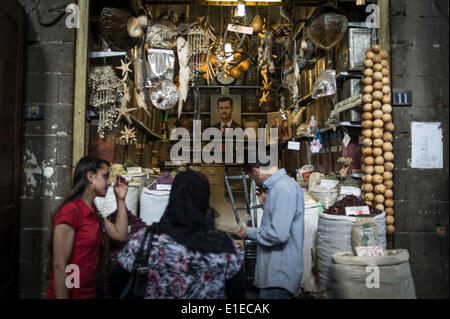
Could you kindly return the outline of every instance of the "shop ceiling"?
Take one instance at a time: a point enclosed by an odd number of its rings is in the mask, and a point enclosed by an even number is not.
[[[149,5],[210,5],[231,6],[235,6],[238,4],[243,4],[251,6],[281,6],[279,5],[288,6],[317,6],[322,5],[327,3],[350,2],[356,3],[355,0],[340,0],[336,1],[316,0],[275,0],[257,1],[235,0],[184,0],[164,0],[160,1],[150,0],[143,0],[142,3]],[[375,1],[366,1],[369,2],[377,2]]]

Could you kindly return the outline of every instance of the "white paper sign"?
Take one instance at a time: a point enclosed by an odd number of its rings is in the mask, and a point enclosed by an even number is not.
[[[345,134],[343,139],[343,143],[344,147],[347,147],[349,143],[351,140],[350,136],[346,133]]]
[[[384,252],[381,246],[359,246],[355,248],[358,257],[377,256],[384,256]]]
[[[228,24],[227,30],[230,31],[252,35],[253,33],[253,27],[248,27],[236,25],[230,24]]]
[[[340,194],[343,195],[353,195],[359,197],[361,196],[361,190],[360,188],[347,186],[342,186],[341,189]]]
[[[440,122],[411,122],[411,167],[416,168],[432,169],[433,168],[443,168],[443,136]]]
[[[157,184],[156,186],[156,190],[163,191],[170,191],[171,189],[171,185],[169,184],[170,185],[162,184]]]
[[[320,186],[329,188],[333,188],[337,186],[336,185],[340,182],[336,180],[322,179],[320,185]]]
[[[291,150],[300,150],[300,142],[290,141],[288,141],[288,149]]]
[[[142,168],[140,167],[128,167],[127,170],[127,174],[130,175],[142,174]]]
[[[346,214],[348,216],[369,215],[370,215],[369,207],[367,206],[350,206],[345,208]]]

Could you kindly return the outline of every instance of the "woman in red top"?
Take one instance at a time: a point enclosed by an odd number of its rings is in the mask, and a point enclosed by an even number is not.
[[[74,187],[65,198],[53,218],[53,226],[49,246],[49,256],[51,275],[49,286],[47,292],[47,298],[51,299],[68,298],[80,299],[95,298],[95,285],[98,267],[106,254],[107,249],[106,245],[107,241],[106,235],[117,241],[128,241],[128,222],[125,199],[129,185],[123,177],[117,177],[114,186],[114,191],[117,201],[117,218],[115,224],[103,218],[97,211],[93,203],[96,196],[105,197],[111,182],[109,178],[109,162],[93,157],[83,157],[76,166],[74,176]]]

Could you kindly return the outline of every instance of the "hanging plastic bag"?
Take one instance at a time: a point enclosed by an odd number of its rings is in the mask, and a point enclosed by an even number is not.
[[[320,74],[318,78],[313,87],[312,96],[312,98],[316,99],[320,97],[334,95],[336,92],[336,78],[335,74],[336,74],[335,70],[321,70]]]
[[[166,20],[153,19],[149,21],[147,30],[146,35],[146,41],[151,48],[168,49],[173,49],[176,44],[176,27],[171,21]]]
[[[316,134],[314,139],[310,144],[310,149],[313,154],[321,154],[322,149],[323,147],[323,143],[322,138],[320,134],[320,131],[317,127],[316,132]]]
[[[146,83],[146,87],[154,87],[158,84],[154,83],[162,80],[173,81],[174,76],[175,56],[172,50],[148,49],[147,54],[150,70]]]

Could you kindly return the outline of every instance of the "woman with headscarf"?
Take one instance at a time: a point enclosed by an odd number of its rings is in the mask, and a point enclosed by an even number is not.
[[[148,265],[149,269],[144,298],[148,299],[177,298],[187,299],[220,298],[246,298],[245,282],[242,269],[243,255],[239,247],[226,233],[215,230],[213,213],[209,207],[210,191],[209,182],[203,174],[193,171],[186,171],[178,174],[173,181],[168,205],[160,221],[151,225],[149,230],[150,234],[150,242],[144,246],[150,248],[148,255]],[[143,240],[145,230],[140,230],[129,242],[125,248],[118,256],[118,265],[111,273],[109,283],[111,296],[117,297],[120,295],[126,285],[138,252]]]

